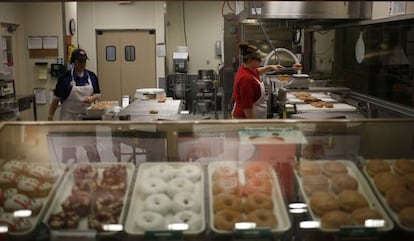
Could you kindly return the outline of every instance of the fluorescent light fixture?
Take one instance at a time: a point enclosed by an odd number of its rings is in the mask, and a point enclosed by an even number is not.
[[[299,227],[303,229],[310,229],[319,228],[320,226],[320,222],[318,221],[302,221],[301,223],[300,221]]]
[[[189,229],[189,225],[185,223],[171,223],[173,224],[168,224],[168,230],[187,230]]]
[[[24,209],[21,209],[23,210],[18,210],[14,211],[13,216],[16,217],[21,218],[26,217],[30,217],[32,215],[32,211],[27,209],[28,210]]]
[[[252,229],[256,228],[256,223],[252,222],[238,222],[240,223],[235,223],[235,229],[243,230],[248,229]]]
[[[102,227],[104,231],[122,231],[123,229],[123,225],[121,224],[104,224]]]
[[[307,204],[303,203],[290,203],[289,206],[290,209],[300,209],[307,208]]]
[[[8,233],[8,226],[6,226],[0,225],[0,233]]]
[[[364,222],[365,227],[384,227],[385,225],[385,220],[381,219],[369,219],[365,220],[365,224]]]
[[[307,212],[307,209],[305,208],[297,208],[293,209],[290,209],[289,212],[294,214],[305,213]]]

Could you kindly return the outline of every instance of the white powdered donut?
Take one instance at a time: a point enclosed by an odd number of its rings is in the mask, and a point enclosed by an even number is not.
[[[179,168],[179,176],[185,177],[189,179],[194,182],[200,180],[201,175],[202,171],[200,167],[196,165],[192,164],[187,164]]]
[[[170,197],[173,197],[176,193],[181,192],[192,192],[194,188],[194,184],[189,180],[187,178],[181,177],[177,177],[168,182],[168,188],[167,192]]]
[[[144,210],[150,211],[157,212],[163,215],[167,215],[170,209],[171,205],[171,200],[166,194],[162,193],[157,193],[151,195],[145,199],[144,204]]]
[[[162,179],[158,178],[146,178],[146,179],[141,181],[141,190],[143,194],[147,196],[152,194],[155,193],[162,193],[166,191],[167,185]]]
[[[195,212],[199,212],[200,210],[200,200],[191,192],[179,192],[174,195],[171,207],[174,212],[179,212],[185,210],[191,210]]]
[[[168,164],[164,163],[159,163],[161,164],[155,164],[152,166],[148,168],[148,172],[153,175],[158,176],[162,175],[165,171],[169,170],[174,169],[174,167]]]
[[[166,227],[165,221],[164,217],[160,214],[155,212],[145,211],[137,215],[136,226],[141,229],[145,231],[150,230],[158,230],[165,229]]]
[[[202,220],[200,214],[190,210],[185,210],[175,214],[173,217],[173,222],[176,223],[185,223],[189,225],[189,230],[196,231],[201,229],[202,224]]]

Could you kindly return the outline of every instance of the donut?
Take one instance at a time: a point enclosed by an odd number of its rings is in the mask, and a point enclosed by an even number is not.
[[[15,195],[7,198],[5,201],[3,206],[5,211],[12,212],[16,211],[17,210],[28,209],[32,211],[32,216],[33,216],[37,215],[40,211],[43,205],[44,204],[40,201],[35,199],[32,199],[27,196],[23,194],[17,194]]]
[[[147,176],[148,177],[160,177],[165,181],[167,182],[176,177],[177,177],[177,170],[172,166],[168,164],[164,163],[158,163],[160,164],[155,164],[151,166],[147,169],[145,173]]]
[[[178,169],[178,176],[187,178],[188,179],[194,182],[200,180],[202,172],[201,168],[199,166],[192,164],[186,164],[184,165]]]
[[[244,186],[243,192],[247,195],[252,194],[250,193],[261,192],[270,195],[272,192],[273,186],[272,181],[271,179],[263,178],[249,178]]]
[[[214,195],[216,195],[223,192],[235,194],[239,194],[240,190],[240,188],[239,181],[237,177],[233,177],[229,178],[221,178],[213,181],[213,183],[212,190]]]
[[[248,212],[248,213],[253,211],[257,209],[267,210],[268,212],[273,209],[273,202],[272,198],[268,195],[259,192],[257,193],[252,193],[248,195],[244,204],[244,210]]]
[[[339,173],[332,176],[331,177],[331,187],[334,192],[339,193],[345,190],[357,190],[359,185],[357,180],[353,177],[347,173]]]
[[[10,171],[1,171],[0,174],[0,187],[5,189],[13,187],[16,187],[19,181],[19,176],[17,173]]]
[[[370,176],[373,176],[378,173],[383,172],[389,172],[390,170],[390,165],[383,160],[381,159],[371,159],[373,160],[369,160],[366,166],[366,170]]]
[[[21,218],[15,217],[11,214],[4,214],[0,216],[0,226],[5,227],[6,225],[8,233],[9,232],[22,232],[30,230],[32,228],[32,224],[29,218]],[[0,238],[5,237],[0,234]],[[0,239],[3,240],[9,240],[6,238],[4,239]]]
[[[220,163],[215,167],[213,172],[212,175],[213,180],[215,179],[224,178],[237,177],[238,179],[238,170],[236,165],[232,163]]]
[[[45,166],[31,164],[27,171],[27,176],[35,178],[43,182],[51,182],[51,183],[55,182],[58,176],[59,175],[55,172],[53,170],[50,166]]]
[[[298,168],[299,175],[303,177],[307,176],[320,175],[321,173],[321,169],[319,164],[312,161],[306,160],[304,160],[299,163]]]
[[[18,194],[18,190],[15,188],[9,188],[7,189],[6,189],[2,192],[4,192],[4,197],[5,199],[13,197],[13,196]]]
[[[218,212],[222,210],[233,210],[239,212],[241,211],[242,206],[242,202],[240,197],[236,195],[232,194],[225,193],[221,193],[221,194],[216,195],[213,200],[213,208],[214,212]]]
[[[347,226],[352,224],[352,221],[349,215],[345,212],[338,210],[333,210],[335,211],[330,211],[323,215],[321,219],[321,227],[329,229],[337,229],[341,227],[342,226]]]
[[[381,193],[385,195],[386,194],[388,190],[405,186],[405,182],[403,178],[402,177],[390,172],[381,172],[376,174],[373,178],[376,186]]]
[[[166,194],[162,193],[154,193],[156,194],[152,194],[145,199],[144,202],[144,210],[149,211],[157,212],[163,215],[167,215],[170,210],[171,206],[171,200]]]
[[[401,224],[406,227],[410,228],[414,228],[414,205],[412,206],[401,209],[399,213],[398,212],[398,217]]]
[[[403,187],[399,187],[397,188],[393,188],[387,191],[386,194],[386,200],[388,204],[391,208],[393,211],[398,212],[405,208],[410,206],[414,206],[414,193]]]
[[[135,223],[135,225],[140,229],[145,231],[150,230],[161,230],[166,228],[166,223],[164,218],[161,214],[154,212],[149,211],[145,211],[138,214]]]
[[[125,165],[112,165],[108,167],[105,167],[102,173],[103,179],[103,180],[110,179],[115,179],[121,181],[126,182],[127,176],[128,176],[127,169]]]
[[[404,182],[405,182],[408,189],[412,191],[414,191],[414,173],[409,173],[403,176]]]
[[[123,196],[125,193],[127,188],[127,184],[125,179],[124,178],[120,178],[113,176],[111,177],[103,178],[99,186],[101,190],[118,195]]]
[[[196,212],[199,212],[201,207],[199,198],[193,193],[191,192],[179,192],[174,195],[174,196],[172,200],[171,207],[174,212],[177,212],[185,210],[192,210]]]
[[[334,104],[332,103],[324,102],[324,107],[327,108],[333,108],[334,106]]]
[[[341,173],[347,173],[347,169],[345,165],[342,162],[338,161],[328,161],[323,164],[322,165],[322,170],[325,175],[330,176]]]
[[[88,180],[84,179],[79,181],[73,185],[71,194],[72,193],[74,195],[88,195],[91,197],[95,196],[94,195],[98,190],[98,185],[95,180]]]
[[[316,108],[322,108],[324,106],[324,102],[320,101],[314,101],[316,102],[311,102],[310,105]]]
[[[256,228],[262,228],[264,227],[272,229],[276,227],[277,225],[277,220],[275,216],[272,212],[267,209],[257,209],[253,211],[252,211],[247,214],[246,221],[248,222],[252,222],[256,223]]]
[[[47,182],[41,182],[37,179],[28,177],[23,177],[22,179],[21,177],[17,185],[17,188],[19,192],[33,198],[38,197],[44,197],[48,195],[52,188],[52,184]]]
[[[25,162],[15,160],[11,160],[7,162],[2,166],[2,168],[3,170],[13,172],[20,174],[24,174],[23,175],[27,173],[28,167],[27,163]]]
[[[48,220],[48,225],[50,229],[77,229],[79,224],[80,218],[76,213],[77,212],[72,211],[66,212],[62,211],[54,214],[51,214]]]
[[[196,231],[196,230],[200,230],[202,226],[202,220],[200,214],[190,210],[186,210],[178,212],[173,216],[173,218],[172,219],[174,223],[183,223],[188,224],[189,228],[189,230]]]
[[[111,213],[112,215],[117,216],[121,213],[123,206],[123,202],[121,199],[114,196],[110,194],[106,194],[97,198],[92,207],[94,212],[96,213],[105,212]]]
[[[88,227],[91,229],[95,229],[99,231],[104,231],[104,225],[107,224],[117,224],[118,222],[117,217],[115,217],[112,213],[104,211],[101,212],[92,214],[88,216]]]
[[[143,195],[144,194],[146,196],[156,193],[161,193],[166,191],[167,187],[167,185],[162,179],[158,178],[148,178],[146,179],[141,181],[140,184],[140,189]]]
[[[194,183],[189,180],[183,177],[177,177],[168,182],[168,187],[167,192],[170,197],[173,197],[176,193],[181,192],[193,192],[194,190]]]
[[[220,210],[214,214],[214,225],[217,229],[229,231],[234,229],[235,223],[242,222],[243,220],[240,212],[232,210]]]
[[[354,210],[351,214],[351,218],[354,223],[358,225],[364,225],[366,220],[371,219],[377,219],[375,220],[383,219],[383,218],[379,211],[376,209],[368,207],[364,207],[366,208],[359,208]]]
[[[248,179],[251,178],[270,178],[271,176],[270,170],[271,166],[268,164],[264,162],[250,162],[246,164],[244,168],[245,170],[245,175]]]
[[[311,196],[314,192],[319,191],[325,191],[325,192],[329,191],[329,180],[326,176],[322,175],[308,175],[303,177],[301,181],[304,192],[309,196]]]
[[[87,164],[83,164],[75,167],[73,171],[73,177],[76,184],[77,182],[85,179],[89,180],[91,179],[96,180],[98,176],[98,172],[96,168],[91,165]]]
[[[91,209],[91,205],[92,205],[90,197],[87,195],[70,195],[65,199],[61,205],[63,210],[66,212],[70,212],[71,211],[75,212],[78,216],[83,217],[84,217],[90,214]]]
[[[329,192],[322,192],[318,191],[313,193],[310,199],[310,205],[312,210],[315,214],[316,215],[321,217],[322,216],[326,213],[330,211],[337,210],[339,210],[339,203],[337,197],[333,194]]]
[[[340,193],[339,192],[338,198],[340,205],[341,209],[350,212],[354,211],[355,209],[368,207],[370,205],[369,204],[366,198],[359,192],[355,190],[345,190]]]
[[[410,173],[414,173],[414,161],[409,159],[401,158],[402,159],[397,159],[394,163],[393,167],[396,173],[403,175]]]

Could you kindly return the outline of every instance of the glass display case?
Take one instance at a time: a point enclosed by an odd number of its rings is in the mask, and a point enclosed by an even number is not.
[[[414,119],[330,119],[326,120],[240,120],[164,121],[145,122],[125,121],[47,122],[0,122],[0,240],[167,240],[370,240],[407,239],[414,234]]]

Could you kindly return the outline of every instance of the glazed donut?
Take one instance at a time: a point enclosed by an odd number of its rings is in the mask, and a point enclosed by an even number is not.
[[[243,220],[240,212],[239,212],[232,210],[222,210],[214,214],[214,225],[217,229],[222,230],[229,230],[227,231],[233,230],[235,223],[242,222]]]
[[[189,230],[200,230],[202,226],[202,220],[200,214],[190,210],[185,210],[179,212],[174,215],[172,220],[173,220],[174,223],[185,223],[189,225]]]
[[[196,212],[199,212],[201,207],[200,205],[200,201],[194,193],[190,192],[178,192],[173,196],[171,207],[174,212],[177,212],[185,210],[192,210]]]
[[[114,216],[118,216],[121,212],[123,207],[123,203],[122,200],[110,194],[106,194],[101,196],[97,198],[93,206],[93,209],[95,213],[103,212],[107,212],[113,214]]]
[[[242,211],[241,210],[242,204],[241,198],[239,196],[232,194],[225,193],[221,193],[221,194],[216,195],[213,200],[213,208],[214,212],[218,212],[222,210],[234,210],[238,212]]]
[[[166,224],[164,218],[161,214],[154,212],[149,211],[145,211],[136,216],[139,216],[135,222],[136,226],[142,230],[146,231],[149,230],[156,230],[165,229]]]
[[[74,229],[78,228],[80,218],[74,211],[66,212],[62,211],[54,214],[51,214],[48,220],[48,224],[51,229]]]
[[[277,220],[275,216],[272,212],[267,209],[257,209],[253,211],[248,213],[247,216],[246,221],[256,223],[256,228],[259,227],[266,227],[272,229],[276,227],[277,225]]]
[[[397,159],[394,164],[393,167],[396,173],[401,174],[399,175],[404,175],[410,173],[414,173],[414,162],[413,160],[401,158],[402,159]]]
[[[383,172],[389,172],[390,170],[390,165],[387,163],[382,159],[372,159],[367,163],[366,168],[367,171],[370,176],[373,176],[378,173]]]
[[[244,204],[244,207],[245,211],[249,213],[253,211],[258,209],[267,210],[268,212],[273,209],[273,202],[272,198],[268,195],[259,192],[257,193],[252,193],[248,195]]]
[[[213,183],[212,190],[214,195],[224,192],[234,194],[239,194],[240,190],[239,181],[237,177],[232,177],[230,178],[223,178],[216,180],[215,179]]]
[[[96,180],[98,176],[98,172],[96,168],[91,165],[85,164],[84,165],[80,165],[75,167],[73,171],[73,175],[75,183],[76,183],[81,180],[85,179],[89,180],[92,179]]]
[[[170,211],[171,205],[171,200],[166,194],[162,193],[154,193],[156,194],[152,194],[145,199],[144,202],[144,210],[150,211],[157,212],[165,216]]]
[[[252,193],[261,192],[269,195],[272,193],[273,185],[271,179],[263,178],[249,178],[246,183],[244,187],[244,194],[249,195]]]
[[[225,177],[223,178],[237,177],[238,179],[238,170],[236,165],[232,163],[219,163],[221,164],[217,164],[217,165],[214,169],[212,175],[213,180]]]
[[[141,192],[145,195],[147,196],[154,193],[161,193],[166,191],[167,187],[167,185],[162,179],[158,178],[148,178],[145,180],[143,180],[139,183],[141,183]]]
[[[200,180],[202,172],[201,168],[199,166],[192,164],[185,164],[185,165],[179,168],[178,171],[178,176],[181,176],[186,178],[194,182]]]
[[[104,211],[103,212],[95,213],[89,216],[88,217],[88,227],[92,229],[95,229],[99,231],[104,231],[103,229],[103,225],[108,224],[117,224],[118,222],[117,218],[112,214],[108,212]]]
[[[245,174],[247,178],[267,178],[271,177],[270,171],[269,171],[271,167],[268,163],[262,162],[250,162],[246,164],[244,168],[245,170]]]
[[[325,175],[330,176],[341,173],[347,173],[347,167],[340,161],[327,161],[323,164],[322,165],[322,170]]]
[[[176,193],[181,192],[193,192],[194,188],[194,183],[189,180],[185,178],[181,177],[177,177],[168,182],[168,187],[167,192],[170,197],[173,197]]]

